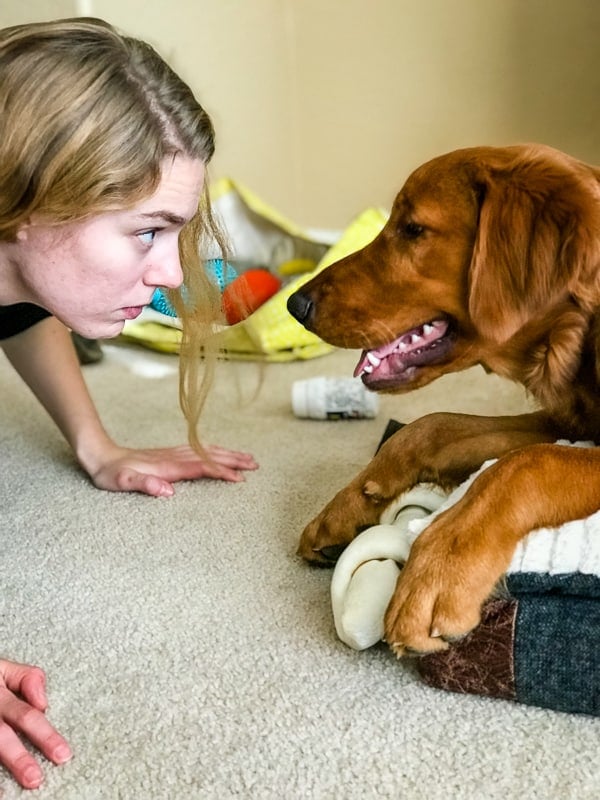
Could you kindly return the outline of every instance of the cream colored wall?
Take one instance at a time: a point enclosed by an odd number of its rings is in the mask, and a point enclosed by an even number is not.
[[[77,0],[29,0],[25,3],[20,0],[0,0],[0,28],[23,23],[62,17],[74,16],[76,12],[75,5]]]
[[[303,121],[300,195],[304,204],[311,193],[318,198],[314,209],[326,216],[331,208],[340,222],[369,202],[389,203],[407,172],[428,158],[454,148],[486,143],[495,144],[541,140],[590,160],[600,161],[600,4],[595,0],[425,0],[418,2],[351,0],[337,2],[303,1],[296,32],[300,56],[299,106],[307,111]]]
[[[218,131],[218,148],[212,178],[229,175],[247,184],[270,203],[302,224],[340,228],[367,205],[388,205],[409,171],[427,158],[450,149],[475,144],[542,140],[592,162],[600,163],[600,51],[597,46],[600,29],[600,4],[595,0],[361,0],[151,0],[79,0],[56,2],[32,0],[23,8],[22,0],[1,0],[0,21],[4,23],[71,12],[69,7],[104,17],[126,31],[151,41],[192,86],[213,117]]]

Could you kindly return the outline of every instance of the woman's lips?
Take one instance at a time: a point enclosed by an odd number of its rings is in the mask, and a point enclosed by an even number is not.
[[[131,320],[137,318],[142,312],[145,306],[134,306],[130,307],[124,307],[122,310],[125,319]]]

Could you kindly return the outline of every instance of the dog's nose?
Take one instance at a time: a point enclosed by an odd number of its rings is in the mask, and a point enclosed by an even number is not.
[[[305,325],[308,321],[313,307],[313,302],[309,296],[303,294],[301,290],[298,290],[289,297],[287,304],[287,308],[289,312],[296,320]]]

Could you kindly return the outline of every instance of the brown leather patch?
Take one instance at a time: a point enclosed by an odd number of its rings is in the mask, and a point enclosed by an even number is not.
[[[514,637],[517,600],[500,599],[487,602],[483,608],[481,624],[462,640],[445,651],[428,655],[419,659],[418,667],[423,681],[434,687],[455,692],[477,694],[512,700],[516,698],[514,667]]]

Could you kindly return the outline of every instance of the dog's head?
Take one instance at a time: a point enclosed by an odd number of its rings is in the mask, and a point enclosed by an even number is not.
[[[455,151],[424,164],[411,175],[396,198],[389,221],[373,243],[324,270],[289,298],[288,309],[297,319],[324,340],[341,347],[364,350],[355,371],[369,388],[382,391],[405,391],[425,384],[446,372],[460,370],[480,362],[493,367],[494,355],[509,342],[531,344],[523,332],[530,325],[540,337],[539,320],[574,302],[584,316],[599,302],[598,268],[600,257],[600,195],[597,171],[551,148],[534,145],[502,148],[482,147]]]

